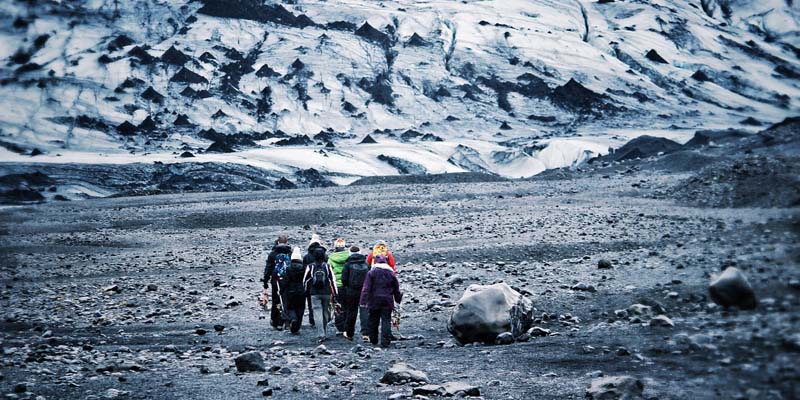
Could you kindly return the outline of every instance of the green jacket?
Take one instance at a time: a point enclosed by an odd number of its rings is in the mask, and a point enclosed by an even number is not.
[[[336,280],[336,284],[337,288],[342,287],[342,271],[345,263],[350,256],[350,252],[346,250],[344,251],[340,251],[329,254],[328,262],[331,266],[333,270]]]

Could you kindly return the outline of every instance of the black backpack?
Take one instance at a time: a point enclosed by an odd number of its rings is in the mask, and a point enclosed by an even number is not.
[[[311,287],[318,289],[323,289],[327,286],[329,282],[328,273],[328,268],[329,268],[327,263],[318,264],[314,263],[316,264],[312,264],[311,279]]]
[[[350,265],[350,269],[349,278],[347,283],[347,287],[352,290],[356,291],[360,291],[362,288],[367,274],[369,270],[369,266],[365,263],[354,263]]]
[[[293,262],[289,264],[286,270],[286,276],[285,280],[287,284],[302,284],[305,272],[305,268],[301,263],[297,262]]]

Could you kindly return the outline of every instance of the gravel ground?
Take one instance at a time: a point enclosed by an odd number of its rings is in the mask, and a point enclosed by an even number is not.
[[[284,399],[345,398],[385,399],[395,393],[411,394],[412,385],[380,385],[382,373],[400,359],[426,372],[432,383],[459,380],[480,386],[482,397],[502,399],[582,399],[593,375],[631,375],[643,380],[647,399],[790,399],[800,397],[799,344],[800,215],[797,208],[695,208],[680,205],[660,194],[691,176],[687,173],[638,172],[613,176],[530,181],[419,185],[380,185],[240,193],[202,193],[77,201],[0,209],[1,348],[0,395],[15,393],[21,398],[261,398],[265,388]],[[360,246],[384,238],[395,253],[404,296],[402,334],[405,338],[384,351],[337,336],[325,343],[330,354],[315,354],[314,333],[305,325],[299,337],[270,329],[267,313],[256,304],[267,246],[279,233],[287,233],[292,243],[305,247],[311,234],[308,224],[329,241],[339,234]],[[552,334],[505,346],[483,345],[456,346],[445,326],[453,305],[469,284],[505,281],[534,300],[538,325]],[[760,300],[754,311],[722,310],[707,298],[709,276],[732,264],[746,272]],[[648,327],[649,318],[624,318],[614,313],[637,302],[663,308],[675,327]],[[268,372],[239,374],[234,366],[235,355],[252,349],[263,353]],[[593,286],[597,291],[571,290],[578,282]],[[612,269],[597,269],[599,259],[611,260]]]

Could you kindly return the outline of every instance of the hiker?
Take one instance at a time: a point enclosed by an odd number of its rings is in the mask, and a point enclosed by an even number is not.
[[[366,276],[360,298],[360,305],[369,308],[369,341],[374,345],[379,344],[379,325],[380,327],[380,346],[384,348],[388,347],[392,341],[391,328],[391,321],[395,303],[400,303],[402,299],[398,280],[394,271],[388,263],[388,257],[380,254],[374,256],[374,263]]]
[[[267,300],[268,288],[271,285],[272,300],[270,318],[271,324],[274,329],[279,330],[283,330],[283,320],[282,316],[280,291],[281,281],[285,273],[286,268],[289,266],[292,249],[289,245],[287,236],[280,235],[268,256],[264,270],[263,283],[263,292],[260,300],[262,305],[266,305]]]
[[[310,296],[314,318],[317,324],[318,339],[320,343],[324,342],[327,338],[327,326],[330,319],[330,308],[333,302],[336,302],[338,296],[333,272],[329,264],[325,260],[325,249],[321,247],[313,250],[313,260],[312,264],[306,266],[304,281],[306,291]]]
[[[286,323],[290,330],[291,334],[298,335],[306,305],[305,286],[304,288],[305,267],[302,260],[303,258],[299,247],[294,247],[291,256],[291,260],[282,283],[281,292],[281,296],[284,306],[284,311]]]
[[[337,238],[334,242],[333,250],[328,257],[328,261],[334,273],[337,288],[342,288],[342,271],[346,262],[351,254],[346,247],[346,241],[342,238]],[[345,317],[344,313],[336,313],[334,317],[334,323],[338,332],[345,332]]]
[[[372,250],[367,257],[367,263],[372,266],[374,263],[374,257],[377,255],[382,255],[386,257],[387,263],[396,275],[395,259],[392,252],[389,251],[385,241],[380,240],[377,241]],[[400,317],[399,310],[395,310],[392,317],[393,321],[392,325],[398,329],[398,335],[399,333],[399,329]],[[390,338],[395,341],[397,338],[394,334],[390,332]]]
[[[313,253],[314,249],[318,248],[322,248],[324,252],[328,250],[322,246],[322,241],[318,234],[314,233],[312,236],[308,246],[306,255],[303,258],[303,263],[306,267],[314,263],[314,258]],[[314,315],[312,311],[312,306],[310,294],[306,293],[307,299],[306,297],[308,312],[308,320],[311,327],[315,327],[315,320]],[[324,259],[327,263],[327,254]]]
[[[356,320],[360,315],[360,327],[363,341],[368,341],[368,310],[359,306],[360,299],[363,285],[370,267],[366,261],[366,256],[360,253],[360,248],[354,246],[350,248],[350,255],[344,265],[341,277],[342,285],[339,292],[344,312],[344,325],[345,329],[343,334],[345,338],[352,341],[354,336]]]
[[[382,255],[386,257],[387,263],[393,271],[396,271],[395,264],[395,260],[393,255],[391,251],[389,251],[385,241],[379,239],[374,246],[372,251],[368,254],[367,259],[367,263],[372,266],[375,262],[374,258],[376,254],[377,255]]]

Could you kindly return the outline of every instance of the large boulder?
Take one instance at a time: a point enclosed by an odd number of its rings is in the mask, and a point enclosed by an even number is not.
[[[630,376],[613,376],[609,377],[603,377],[592,380],[591,384],[587,389],[586,398],[592,400],[630,400],[643,399],[643,393],[644,387],[643,383],[639,380]]]
[[[235,358],[235,364],[238,372],[262,372],[266,371],[265,364],[263,357],[258,351],[253,351],[242,354]]]
[[[505,332],[510,332],[517,338],[532,326],[533,310],[532,302],[503,282],[492,285],[470,285],[457,303],[448,321],[448,330],[460,343],[484,342],[493,344],[497,336]]]
[[[737,307],[741,309],[754,309],[757,304],[755,294],[753,289],[743,273],[738,269],[734,267],[729,267],[720,275],[711,281],[709,288],[709,293],[712,300],[719,305],[725,307]]]
[[[398,362],[393,365],[385,372],[381,380],[382,383],[389,384],[393,384],[413,382],[424,383],[429,383],[429,380],[425,372],[421,371],[406,363]]]

